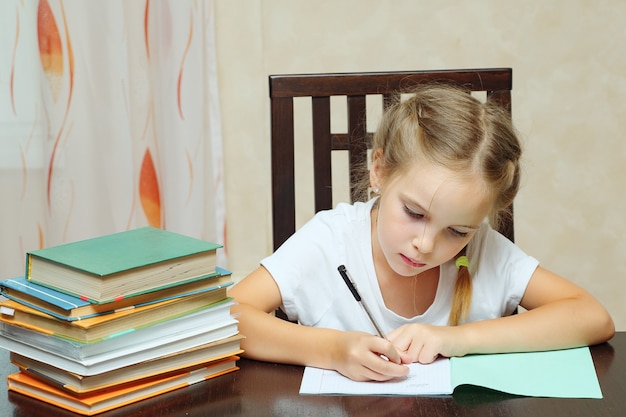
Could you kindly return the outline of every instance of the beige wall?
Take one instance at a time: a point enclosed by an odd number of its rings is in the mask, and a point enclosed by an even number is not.
[[[331,72],[492,67],[512,67],[514,76],[513,107],[514,120],[525,144],[525,180],[516,204],[516,236],[518,244],[548,267],[583,286],[605,303],[615,320],[618,330],[626,331],[626,199],[625,195],[626,119],[626,29],[626,2],[615,0],[502,1],[498,0],[456,1],[398,0],[383,2],[377,0],[307,1],[283,0],[217,0],[215,10],[218,64],[224,142],[229,266],[240,279],[271,251],[270,218],[269,111],[267,75],[277,73]]]

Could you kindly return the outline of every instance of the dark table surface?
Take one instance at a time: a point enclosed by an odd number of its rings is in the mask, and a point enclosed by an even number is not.
[[[103,417],[139,417],[256,416],[409,416],[548,416],[557,417],[596,416],[626,416],[626,332],[619,332],[610,342],[591,347],[593,357],[604,399],[569,399],[522,397],[505,394],[478,387],[459,387],[452,396],[428,397],[384,396],[302,396],[298,393],[303,371],[303,367],[272,364],[243,359],[239,362],[240,370],[217,378],[99,415]],[[0,417],[44,417],[77,416],[75,414],[7,390],[0,393]],[[0,350],[0,369],[2,378],[17,369],[8,362],[8,351]]]

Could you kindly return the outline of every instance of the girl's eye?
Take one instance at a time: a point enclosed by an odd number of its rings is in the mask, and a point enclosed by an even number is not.
[[[466,237],[468,234],[468,232],[459,231],[459,230],[453,228],[449,228],[450,232],[455,236],[460,237]]]
[[[412,210],[407,206],[405,204],[404,209],[405,213],[411,217],[413,218],[420,219],[424,217],[423,214],[416,212]]]

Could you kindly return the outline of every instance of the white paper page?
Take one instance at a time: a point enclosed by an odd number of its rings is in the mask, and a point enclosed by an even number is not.
[[[354,381],[334,371],[309,367],[305,369],[299,394],[378,395],[435,395],[448,394],[452,392],[450,372],[450,360],[442,357],[431,364],[425,365],[416,363],[408,365],[410,372],[406,378],[382,382],[360,382]]]

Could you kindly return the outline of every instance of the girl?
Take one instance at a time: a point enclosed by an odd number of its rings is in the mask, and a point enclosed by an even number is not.
[[[600,343],[613,337],[614,325],[606,310],[586,291],[540,266],[538,262],[490,227],[503,209],[509,206],[519,189],[521,149],[508,114],[492,102],[481,103],[464,91],[452,87],[428,86],[419,88],[411,99],[396,103],[387,110],[375,135],[369,175],[364,176],[374,195],[367,203],[339,204],[335,209],[321,212],[299,230],[272,255],[263,260],[260,267],[232,288],[230,294],[239,303],[233,310],[239,315],[240,331],[247,337],[242,344],[249,358],[333,369],[354,380],[384,380],[405,376],[410,362],[430,363],[440,355],[448,357],[470,354],[558,349]],[[385,339],[374,335],[371,321],[353,297],[336,268],[345,265],[373,317],[385,333]],[[296,324],[276,318],[271,314],[279,305]],[[527,312],[511,315],[520,304]]]

